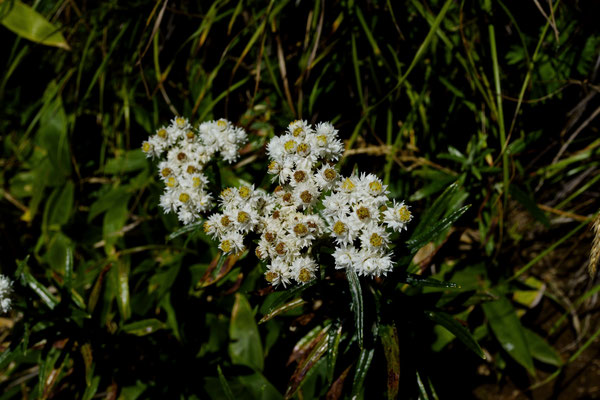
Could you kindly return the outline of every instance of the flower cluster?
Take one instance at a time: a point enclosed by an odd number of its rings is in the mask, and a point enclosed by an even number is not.
[[[315,240],[332,238],[336,246],[334,254],[336,268],[353,268],[359,275],[376,276],[386,275],[394,266],[389,248],[391,229],[398,232],[404,229],[412,217],[407,206],[402,203],[390,202],[386,186],[373,174],[342,178],[336,170],[335,164],[343,152],[343,145],[337,135],[337,130],[329,123],[321,123],[313,127],[305,121],[293,121],[284,134],[271,140],[266,148],[270,159],[268,171],[279,184],[272,194],[265,194],[251,187],[229,188],[222,192],[220,201],[222,212],[211,216],[205,225],[205,231],[220,241],[219,247],[225,254],[238,252],[245,248],[243,242],[246,235],[252,231],[259,235],[256,256],[267,263],[266,279],[272,284],[286,286],[292,282],[303,284],[315,278],[319,265],[313,256]]]
[[[12,283],[9,278],[3,275],[0,275],[0,313],[4,313],[8,312],[11,308],[12,303],[10,297],[12,290]]]
[[[359,177],[353,176],[342,179],[327,197],[323,201],[324,208],[323,213],[326,220],[331,237],[335,240],[337,246],[334,253],[336,268],[353,268],[358,275],[385,276],[393,267],[393,263],[389,249],[390,235],[388,228],[398,232],[405,228],[412,217],[408,208],[403,202],[398,204],[394,201],[390,207],[385,206],[389,203],[387,187],[373,174],[363,174]],[[361,243],[359,249],[355,246],[357,242]]]
[[[206,190],[208,179],[203,173],[204,167],[214,156],[218,152],[224,160],[231,163],[237,159],[240,146],[246,142],[247,138],[246,132],[241,128],[235,127],[228,121],[224,119],[201,123],[196,131],[186,118],[178,117],[173,119],[168,127],[162,127],[142,145],[142,150],[150,157],[162,157],[158,165],[160,178],[165,184],[165,192],[161,195],[160,203],[165,212],[176,212],[180,221],[186,224],[193,222],[199,217],[200,213],[207,211],[212,205],[212,196]]]

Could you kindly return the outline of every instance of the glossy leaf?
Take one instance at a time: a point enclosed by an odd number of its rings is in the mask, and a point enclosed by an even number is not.
[[[452,288],[460,288],[460,286],[454,282],[444,281],[440,281],[436,279],[432,278],[426,278],[416,274],[408,273],[407,272],[404,282],[412,286],[419,287],[429,287]]]
[[[447,217],[434,223],[425,230],[422,234],[416,236],[407,241],[407,245],[411,252],[411,253],[415,253],[422,247],[428,243],[437,239],[439,235],[451,227],[453,223],[469,209],[471,205],[466,205],[453,212]]]
[[[387,398],[392,400],[397,398],[399,389],[400,367],[399,342],[397,331],[395,325],[382,325],[379,330],[379,334],[382,344],[386,360],[387,376]]]
[[[264,365],[263,352],[263,348],[252,310],[246,298],[240,293],[236,293],[234,306],[232,311],[229,332],[231,341],[229,345],[229,354],[234,364],[239,364],[248,366],[256,370],[262,371]]]
[[[10,2],[8,13],[0,21],[4,26],[16,34],[31,41],[45,45],[71,50],[60,30],[40,14],[32,8],[19,0],[15,0]]]
[[[168,241],[172,240],[175,238],[188,233],[198,231],[196,230],[202,229],[204,222],[205,221],[199,221],[194,223],[193,223],[182,227],[176,231],[168,235],[167,238]]]
[[[159,320],[152,318],[134,322],[123,325],[122,331],[126,333],[131,334],[138,336],[145,336],[153,333],[159,330],[166,328],[166,324]]]
[[[361,393],[363,386],[365,378],[371,365],[372,360],[374,353],[374,349],[369,349],[363,348],[359,356],[355,372],[353,384],[352,389],[352,393],[351,397],[356,398]]]
[[[336,322],[333,326],[328,333],[328,339],[327,362],[327,381],[331,384],[333,380],[333,376],[338,355],[339,345],[341,339],[342,333],[342,323]]]
[[[260,311],[263,315],[269,314],[284,304],[297,297],[303,292],[315,284],[315,280],[314,280],[306,284],[294,287],[289,289],[278,291],[274,293],[269,294],[261,306]]]
[[[299,307],[303,306],[306,302],[301,298],[297,298],[287,303],[282,305],[269,313],[263,316],[259,322],[259,324],[266,322],[271,319],[278,315]]]
[[[291,378],[285,396],[286,399],[290,399],[300,387],[309,374],[311,370],[326,352],[328,347],[328,340],[327,335],[318,335],[318,340],[312,348],[312,350],[308,355],[300,361]]]
[[[355,271],[351,268],[346,268],[346,275],[348,279],[352,301],[352,308],[354,313],[355,319],[355,324],[359,346],[362,350],[363,346],[363,303],[362,292],[359,279]]]
[[[499,299],[494,301],[482,303],[482,307],[494,334],[504,350],[516,361],[524,367],[531,375],[535,375],[535,371],[532,358],[521,323],[512,305],[508,299],[503,296]]]
[[[23,271],[21,274],[21,280],[23,284],[31,288],[50,309],[54,309],[58,305],[59,301],[55,296],[50,293],[48,289],[39,282],[27,271]]]
[[[485,355],[477,342],[466,328],[455,319],[451,315],[441,311],[427,311],[426,314],[431,320],[447,329],[449,331],[471,350],[476,354],[483,359],[485,359]]]
[[[201,288],[209,286],[218,282],[224,278],[231,270],[239,258],[239,256],[234,254],[227,256],[220,253],[211,263],[209,267],[205,273],[196,286],[197,288]]]

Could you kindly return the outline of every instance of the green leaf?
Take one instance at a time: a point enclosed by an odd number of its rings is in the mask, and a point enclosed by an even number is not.
[[[518,202],[537,220],[542,223],[547,227],[551,226],[548,218],[543,211],[539,208],[534,200],[531,196],[520,189],[515,185],[511,184],[509,188],[510,195]]]
[[[114,253],[114,245],[118,239],[122,235],[121,231],[128,217],[128,209],[126,203],[121,203],[112,208],[109,209],[104,216],[103,223],[103,235],[105,251],[109,255]]]
[[[482,307],[491,328],[502,347],[516,361],[524,367],[531,375],[535,375],[535,371],[531,354],[529,350],[521,323],[511,303],[506,297],[502,296],[500,299],[490,302],[483,303]]]
[[[172,233],[167,236],[167,241],[173,240],[175,238],[184,234],[192,232],[196,232],[197,230],[202,229],[202,227],[204,223],[204,221],[199,221],[185,226]]]
[[[92,221],[95,217],[106,211],[119,206],[123,204],[128,204],[131,195],[124,186],[118,186],[113,188],[112,188],[107,192],[101,195],[90,207],[88,217],[88,222]]]
[[[357,365],[355,372],[353,384],[351,398],[357,398],[362,390],[363,384],[366,376],[370,367],[374,353],[374,349],[369,349],[363,348],[360,353]]]
[[[49,22],[40,14],[32,8],[18,0],[8,2],[9,11],[2,19],[0,23],[16,34],[31,41],[45,45],[59,47],[70,51],[70,48],[59,29]]]
[[[424,213],[420,215],[418,220],[419,222],[417,226],[413,231],[413,236],[421,234],[429,227],[442,218],[442,217],[449,209],[452,198],[458,192],[459,186],[457,182],[450,184],[446,182],[443,187],[447,187],[444,191]],[[432,171],[434,175],[429,178],[436,182],[443,180],[438,176],[442,172]],[[454,176],[449,178],[456,179]]]
[[[540,336],[526,327],[522,327],[528,347],[532,357],[541,362],[559,367],[563,366],[563,361],[557,351],[551,346]]]
[[[71,173],[71,158],[69,146],[68,133],[67,117],[60,97],[48,97],[45,93],[44,99],[45,103],[40,114],[40,124],[35,138],[36,142],[45,153],[55,171],[49,171],[46,167],[41,172],[48,174],[50,179],[63,179]],[[57,84],[53,81],[48,88]]]
[[[387,374],[387,398],[391,400],[398,398],[400,371],[399,340],[396,327],[393,325],[382,325],[379,329],[379,334],[383,347],[386,360]]]
[[[407,242],[408,247],[413,254],[417,252],[422,247],[428,243],[436,240],[440,234],[444,232],[449,228],[450,228],[455,221],[470,208],[470,205],[466,205],[453,212],[447,217],[433,224],[421,234],[416,236],[414,235]]]
[[[50,293],[48,289],[39,282],[27,271],[23,271],[20,276],[23,285],[29,286],[40,298],[50,309],[54,309],[58,305],[59,301],[55,296]]]
[[[46,203],[44,215],[44,232],[54,227],[63,225],[68,221],[72,211],[74,200],[74,183],[69,179],[64,186],[56,188],[54,190]]]
[[[298,298],[280,306],[262,317],[258,324],[264,323],[278,315],[286,312],[295,308],[300,307],[306,303],[302,298]]]
[[[339,346],[342,334],[342,324],[338,321],[336,321],[333,326],[328,332],[328,339],[327,362],[327,379],[330,384],[333,382],[333,377],[338,354]]]
[[[129,286],[129,277],[130,267],[128,259],[120,258],[117,262],[117,269],[113,268],[113,271],[116,271],[117,279],[117,301],[119,308],[120,313],[123,320],[127,320],[131,315],[130,297]]]
[[[357,336],[360,348],[363,349],[363,303],[362,292],[359,279],[355,271],[351,268],[347,268],[346,273],[350,289],[352,300],[352,308],[354,313],[355,319],[355,325],[357,332]]]
[[[118,175],[143,169],[148,167],[148,161],[144,153],[141,150],[137,149],[128,151],[122,154],[118,158],[111,159],[107,162],[104,169],[104,173],[109,174],[118,174]]]
[[[220,366],[221,365],[217,365],[217,367],[219,382],[227,400],[235,400],[235,398],[227,381],[224,375]]]
[[[431,320],[445,328],[455,336],[477,355],[485,360],[485,356],[479,345],[468,330],[449,314],[441,311],[427,311],[426,314]]]
[[[126,333],[131,334],[138,336],[144,336],[166,328],[166,324],[159,320],[152,318],[134,322],[123,325],[122,331]]]
[[[236,293],[236,297],[231,316],[229,331],[231,341],[229,345],[229,354],[234,364],[239,364],[248,366],[256,370],[262,371],[264,366],[263,349],[256,322],[250,305],[245,297],[241,293]]]
[[[419,275],[410,273],[406,273],[406,277],[403,281],[408,284],[412,286],[419,287],[429,287],[452,288],[460,288],[460,285],[453,282],[445,281],[440,281],[436,279],[430,278],[426,278]]]
[[[286,290],[284,290],[269,294],[263,303],[260,308],[260,312],[264,315],[271,313],[282,305],[294,298],[299,296],[303,292],[315,284],[317,280],[313,280],[306,284],[299,286]]]

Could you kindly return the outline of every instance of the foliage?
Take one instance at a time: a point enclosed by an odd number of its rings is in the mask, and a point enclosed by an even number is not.
[[[2,273],[14,279],[13,311],[1,319],[0,387],[4,398],[95,398],[230,398],[244,399],[385,397],[436,398],[437,394],[470,394],[469,379],[481,363],[492,369],[494,383],[510,375],[525,389],[549,383],[597,337],[598,331],[585,341],[582,350],[566,357],[551,345],[553,337],[530,319],[542,297],[566,313],[571,306],[547,288],[552,283],[533,267],[553,250],[576,242],[596,211],[591,193],[598,188],[599,141],[593,122],[597,114],[599,36],[593,5],[581,2],[543,4],[544,17],[533,2],[517,6],[500,1],[313,1],[115,2],[24,2],[0,1],[0,41],[4,43],[0,84],[1,173]],[[222,257],[198,224],[184,227],[157,206],[162,187],[151,162],[139,151],[142,141],[175,115],[192,116],[194,123],[225,116],[249,131],[250,141],[237,165],[213,164],[212,183],[223,188],[244,180],[267,188],[265,144],[288,120],[332,121],[347,145],[342,169],[377,173],[389,186],[391,197],[410,199],[415,217],[407,237],[394,241],[397,269],[384,279],[364,279],[329,268],[315,284],[275,291],[265,281],[255,256]],[[518,251],[532,242],[542,243],[535,256]],[[444,386],[441,376],[461,379],[461,388]],[[597,286],[581,296],[581,302],[598,291]]]

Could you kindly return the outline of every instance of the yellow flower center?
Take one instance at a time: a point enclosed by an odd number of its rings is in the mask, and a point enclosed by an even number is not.
[[[193,183],[193,187],[200,187],[202,183],[200,178],[198,177],[193,177],[192,181]]]
[[[327,136],[323,135],[318,135],[316,139],[317,139],[317,144],[320,146],[326,146],[327,144]]]
[[[186,137],[191,140],[191,138],[192,140],[195,136],[194,132],[190,131],[189,131],[186,133]]]
[[[231,241],[229,240],[223,240],[221,243],[221,249],[225,252],[227,253],[231,251],[232,247]]]
[[[243,223],[247,222],[250,218],[250,216],[247,212],[243,211],[241,211],[238,213],[237,220],[239,223]]]
[[[298,280],[305,283],[311,280],[311,274],[306,268],[302,268],[299,273],[298,278]]]
[[[289,193],[285,193],[282,197],[283,201],[288,202],[290,202],[292,197],[291,193],[287,192]]]
[[[342,186],[342,188],[347,191],[352,191],[355,187],[355,185],[351,178],[347,178],[343,181]]]
[[[265,240],[270,243],[274,241],[275,239],[275,235],[271,232],[266,232],[264,238],[265,236]]]
[[[279,164],[275,161],[271,161],[268,167],[269,172],[274,173],[276,173],[279,169]]]
[[[181,193],[179,197],[179,199],[182,203],[186,203],[190,200],[190,196],[186,193]]]
[[[166,184],[170,187],[174,187],[175,186],[177,182],[175,178],[176,177],[169,177]]]
[[[370,213],[368,208],[363,206],[361,207],[359,207],[356,211],[356,213],[359,219],[362,220],[366,219],[370,217]]]
[[[183,128],[185,126],[186,122],[187,121],[183,118],[181,117],[177,117],[175,123],[176,121],[176,125],[180,128]]]
[[[226,215],[220,219],[220,221],[222,226],[227,227],[231,222],[230,218]]]
[[[301,200],[305,203],[308,204],[312,201],[312,195],[308,190],[304,190],[300,195]]]
[[[167,133],[166,129],[162,128],[157,131],[157,135],[161,138],[164,139],[167,137]]]
[[[302,127],[298,127],[293,130],[293,136],[296,137],[300,136],[303,132],[303,128]]]
[[[217,126],[221,129],[225,129],[227,126],[227,121],[224,119],[219,119],[217,122]]]
[[[333,229],[333,230],[336,235],[341,235],[347,231],[347,225],[340,221],[338,221],[334,224]]]
[[[245,186],[242,186],[239,190],[239,194],[241,198],[245,199],[249,197],[250,195],[250,188]]]
[[[371,191],[372,192],[376,194],[377,194],[381,193],[382,189],[382,184],[378,181],[374,181],[368,184]]]
[[[293,152],[295,148],[296,144],[297,143],[293,140],[288,140],[284,145],[284,149],[288,152]]]
[[[377,247],[381,246],[383,244],[383,240],[381,236],[376,233],[373,233],[370,238],[370,243],[372,246]]]
[[[296,224],[293,229],[294,233],[299,236],[304,236],[308,233],[308,229],[307,226],[301,223],[297,224]]]
[[[326,180],[330,182],[334,180],[337,176],[337,172],[334,169],[328,168],[324,170],[323,174]]]
[[[172,170],[169,168],[164,168],[161,172],[162,176],[166,178],[167,177],[172,174]]]
[[[297,147],[297,149],[296,150],[299,155],[303,155],[304,156],[309,154],[310,150],[310,145],[307,143],[300,143]]]
[[[409,222],[411,217],[411,213],[406,206],[402,206],[398,211],[398,215],[401,222]]]
[[[277,244],[275,248],[276,253],[280,255],[284,255],[286,250],[285,248],[285,244],[282,242],[281,242]]]
[[[152,148],[152,145],[148,142],[144,142],[142,146],[142,150],[147,153],[148,152],[150,152]]]
[[[229,197],[232,193],[232,192],[231,188],[227,188],[223,190],[222,191],[220,195],[221,195],[221,197],[225,198]]]
[[[265,279],[270,283],[274,282],[277,279],[278,275],[277,273],[270,271],[265,274]]]
[[[303,171],[301,170],[297,170],[299,171],[295,171],[293,175],[295,181],[299,183],[302,182],[304,182],[306,179],[307,174]]]
[[[205,222],[203,225],[203,229],[205,233],[208,233],[210,231],[211,227],[209,222]]]
[[[192,165],[189,165],[186,170],[186,171],[188,174],[192,174],[196,172],[197,172],[197,168]]]

